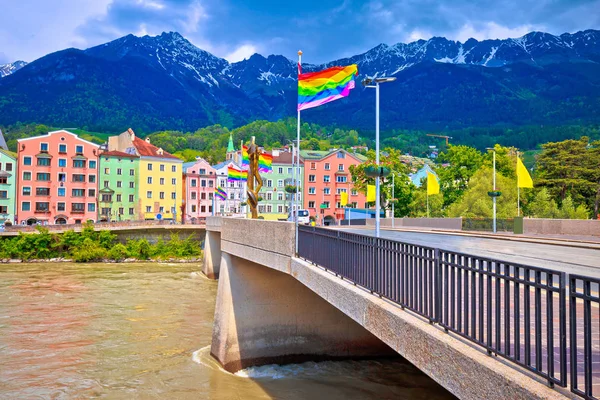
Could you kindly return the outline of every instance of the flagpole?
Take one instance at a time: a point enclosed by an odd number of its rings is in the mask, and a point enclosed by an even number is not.
[[[300,160],[300,138],[301,116],[300,110],[298,107],[297,114],[297,139],[296,144],[297,148],[296,161],[296,165],[299,170]],[[298,197],[296,194],[295,199],[295,235],[295,250],[296,256],[298,253],[298,223],[299,212]],[[298,50],[298,82],[301,74],[301,69],[302,51]]]
[[[517,205],[518,213],[517,215],[519,218],[520,214],[520,191],[519,182],[518,169],[518,165],[519,153],[518,151],[516,152],[517,156],[517,186],[518,198]]]
[[[427,218],[429,218],[429,193],[427,192],[426,200],[427,202]]]

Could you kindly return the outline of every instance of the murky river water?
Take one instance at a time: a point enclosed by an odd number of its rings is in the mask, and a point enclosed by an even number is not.
[[[448,399],[453,397],[409,364],[396,361],[325,362],[251,368],[232,374],[223,371],[209,355],[217,283],[206,279],[200,272],[200,266],[188,264],[6,264],[0,265],[0,399],[70,399],[93,398],[128,399],[372,399]]]

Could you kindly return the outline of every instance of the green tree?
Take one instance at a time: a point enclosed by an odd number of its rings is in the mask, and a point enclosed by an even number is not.
[[[437,161],[446,164],[436,170],[440,181],[440,192],[443,194],[445,207],[456,202],[463,194],[467,189],[471,178],[479,169],[482,165],[484,159],[482,153],[476,149],[468,146],[460,145],[449,145],[447,151],[440,154]]]
[[[557,218],[559,215],[559,211],[558,207],[556,203],[551,197],[547,188],[543,188],[538,191],[534,198],[528,205],[524,212],[525,215],[537,218]]]

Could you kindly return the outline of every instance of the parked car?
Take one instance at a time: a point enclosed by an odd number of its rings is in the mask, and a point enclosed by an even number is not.
[[[310,222],[310,218],[309,211],[305,209],[301,209],[299,210],[298,211],[298,223],[301,224],[309,224]],[[294,221],[294,217],[291,211],[288,215],[288,221]]]

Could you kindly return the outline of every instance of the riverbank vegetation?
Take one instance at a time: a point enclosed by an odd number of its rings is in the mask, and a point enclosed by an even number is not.
[[[62,234],[51,233],[46,227],[37,226],[37,233],[21,233],[16,237],[0,239],[0,259],[19,259],[25,261],[36,259],[67,258],[77,262],[115,261],[119,262],[127,259],[146,260],[186,259],[200,257],[202,253],[200,242],[190,237],[181,240],[175,233],[167,241],[161,240],[153,244],[144,239],[130,239],[123,243],[117,243],[116,236],[107,230],[95,231],[92,224],[87,223],[81,232],[70,230]]]

